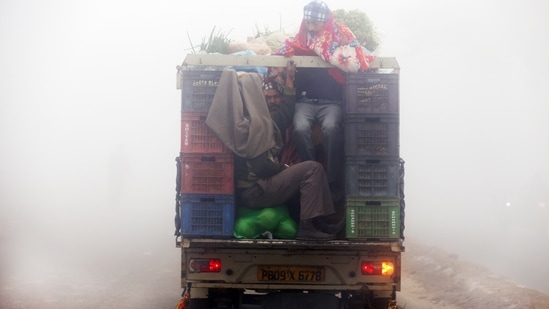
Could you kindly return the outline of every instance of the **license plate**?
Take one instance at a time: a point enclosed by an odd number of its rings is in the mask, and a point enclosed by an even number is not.
[[[325,282],[325,271],[324,267],[306,266],[270,266],[258,266],[257,277],[259,281],[272,281],[295,282]]]

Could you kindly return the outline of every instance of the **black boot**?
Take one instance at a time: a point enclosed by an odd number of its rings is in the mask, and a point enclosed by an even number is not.
[[[314,225],[312,219],[304,220],[300,221],[298,229],[296,235],[296,239],[301,240],[331,240],[335,239],[335,235],[325,233],[317,229]]]
[[[325,233],[332,234],[336,234],[340,232],[345,226],[345,216],[340,217],[342,218],[337,219],[334,214],[330,216],[320,217],[315,220],[314,223],[316,227],[320,230]]]
[[[336,183],[331,183],[329,185],[331,197],[334,204],[338,204],[344,201],[345,197],[345,192],[343,187]]]

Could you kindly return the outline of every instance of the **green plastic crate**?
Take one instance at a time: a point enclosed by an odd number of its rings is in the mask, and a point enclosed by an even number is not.
[[[400,238],[401,234],[401,214],[400,207],[401,203],[400,198],[388,197],[372,197],[346,196],[346,237],[350,239],[392,240]]]

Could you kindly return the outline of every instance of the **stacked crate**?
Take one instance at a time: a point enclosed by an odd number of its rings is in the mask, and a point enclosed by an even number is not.
[[[234,214],[234,159],[233,154],[212,131],[206,124],[206,118],[214,96],[222,71],[199,71],[189,70],[182,73],[181,140],[179,162],[179,198],[181,227],[180,234],[186,237],[229,237],[233,236]]]
[[[397,239],[402,238],[403,206],[403,162],[400,158],[399,149],[399,75],[395,73],[380,73],[363,72],[348,75],[345,88],[345,169],[346,215],[347,220],[346,237],[350,239]]]

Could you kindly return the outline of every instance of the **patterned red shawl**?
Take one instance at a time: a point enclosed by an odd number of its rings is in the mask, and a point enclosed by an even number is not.
[[[375,56],[369,54],[368,50],[359,44],[351,30],[346,26],[334,20],[331,10],[329,16],[323,28],[314,36],[307,38],[308,32],[304,20],[302,20],[299,31],[294,38],[290,38],[285,41],[283,45],[275,54],[282,55],[289,57],[295,55],[317,55],[327,62],[344,72],[352,73],[368,70],[370,63],[374,60]],[[330,72],[338,81],[343,82],[343,74],[338,70],[330,69]]]

